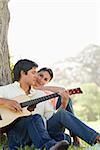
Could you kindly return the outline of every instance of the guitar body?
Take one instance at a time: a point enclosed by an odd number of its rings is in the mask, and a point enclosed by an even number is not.
[[[20,112],[16,112],[4,107],[0,106],[0,115],[2,120],[0,120],[0,128],[4,127],[10,124],[15,120],[20,117],[27,116],[31,115],[31,112],[27,110],[27,107],[22,108],[22,112],[18,113]],[[15,100],[19,102],[20,103],[25,102],[29,100],[29,97],[27,96],[18,96],[20,97],[12,98]]]

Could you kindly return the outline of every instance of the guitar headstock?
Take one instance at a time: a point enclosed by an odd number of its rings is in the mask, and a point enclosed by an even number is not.
[[[83,93],[83,92],[80,87],[78,88],[67,90],[69,91],[69,95],[75,94],[79,94]]]

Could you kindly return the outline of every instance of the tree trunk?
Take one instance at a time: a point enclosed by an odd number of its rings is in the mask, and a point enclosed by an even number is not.
[[[0,0],[0,85],[4,85],[10,83],[11,83],[11,78],[10,63],[10,59],[9,55],[8,42],[7,44],[8,40],[7,42],[8,29],[10,18],[10,14],[8,8],[8,1],[10,0]]]

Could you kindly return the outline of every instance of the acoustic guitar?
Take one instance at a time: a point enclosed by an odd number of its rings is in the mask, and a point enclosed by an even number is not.
[[[58,93],[54,93],[46,96],[45,96],[30,100],[28,100],[28,96],[20,96],[13,99],[17,101],[20,103],[20,104],[22,108],[22,112],[16,112],[12,111],[8,108],[6,108],[2,106],[0,106],[0,129],[1,129],[11,124],[12,123],[18,118],[31,115],[31,110],[30,112],[31,108],[30,110],[31,106],[33,111],[34,109],[38,103],[49,100],[50,99],[60,96],[59,95]],[[70,89],[69,92],[70,95],[74,94],[78,94],[83,93],[81,89],[80,88],[76,88],[74,89]]]

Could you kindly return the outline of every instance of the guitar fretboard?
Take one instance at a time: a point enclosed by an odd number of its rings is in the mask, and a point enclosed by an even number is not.
[[[54,93],[52,94],[38,98],[31,100],[30,100],[26,102],[20,103],[20,104],[22,108],[30,105],[34,105],[47,100],[50,99],[60,96],[59,95],[58,93]]]

